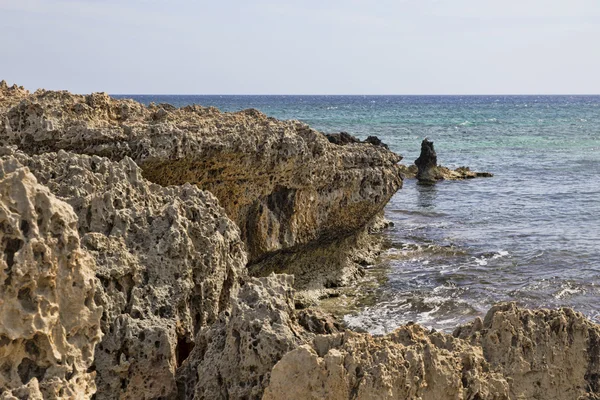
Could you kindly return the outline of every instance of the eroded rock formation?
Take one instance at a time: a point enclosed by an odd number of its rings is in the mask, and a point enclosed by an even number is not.
[[[513,302],[495,306],[490,309],[483,320],[477,319],[469,325],[455,329],[454,336],[464,339],[482,349],[485,359],[489,362],[491,370],[501,373],[509,379],[510,399],[544,399],[551,400],[574,399],[600,399],[600,326],[592,323],[580,313],[568,308],[557,310],[530,310],[518,308]]]
[[[246,282],[233,302],[231,314],[226,313],[222,315],[222,320],[203,330],[197,337],[197,344],[185,365],[180,369],[179,378],[182,398],[195,399],[233,398],[238,399],[258,399],[269,381],[271,369],[283,355],[308,340],[312,335],[304,330],[297,324],[294,312],[293,277],[289,275],[273,275],[265,278],[253,278]]]
[[[379,211],[401,183],[396,156],[377,142],[332,144],[323,135],[296,121],[280,122],[252,110],[230,114],[196,106],[179,109],[166,105],[145,107],[132,101],[116,101],[105,95],[75,96],[65,92],[38,91],[32,95],[18,87],[0,83],[0,143],[18,146],[0,148],[0,399],[91,398],[98,386],[97,399],[349,399],[491,400],[510,399],[588,400],[600,398],[600,327],[572,310],[523,310],[512,304],[497,305],[484,317],[447,335],[409,324],[382,338],[344,330],[332,317],[313,309],[295,309],[304,302],[293,287],[311,288],[344,284],[361,272],[350,265],[373,256],[364,233],[377,227]],[[267,277],[253,278],[247,276],[248,255],[251,261],[250,271]],[[271,274],[286,271],[296,275]]]
[[[297,121],[278,121],[252,109],[236,113],[222,113],[213,108],[190,106],[178,109],[165,105],[144,106],[131,100],[115,100],[101,93],[81,97],[67,92],[38,91],[24,98],[14,95],[19,101],[6,101],[7,106],[0,113],[0,144],[12,144],[30,155],[60,150],[102,156],[118,161],[126,156],[131,158],[143,169],[146,179],[165,186],[191,183],[214,194],[229,216],[239,227],[247,248],[250,264],[259,264],[275,254],[279,258],[343,240],[364,230],[402,184],[397,163],[401,158],[380,145],[365,144],[335,145],[329,142],[324,135]],[[9,99],[12,93],[5,90],[4,97]]]
[[[87,371],[94,359],[94,348],[101,338],[100,319],[102,311],[95,303],[95,262],[91,255],[81,247],[77,227],[77,217],[70,206],[57,198],[46,188],[39,184],[34,176],[14,159],[0,159],[0,398],[5,399],[59,399],[88,398],[95,392],[94,373]]]
[[[165,188],[145,180],[136,164],[127,158],[120,162],[113,162],[105,158],[61,152],[31,156],[9,149],[0,151],[3,159],[26,166],[56,195],[71,205],[78,217],[71,222],[79,230],[83,246],[96,259],[99,291],[95,295],[96,302],[103,307],[102,324],[103,338],[96,348],[94,367],[97,371],[98,399],[115,398],[156,398],[176,393],[175,371],[194,346],[195,337],[201,328],[216,321],[219,313],[230,308],[230,297],[235,294],[241,277],[245,274],[246,257],[237,227],[225,215],[214,196],[191,185]]]
[[[369,335],[347,332],[340,334],[315,337],[312,341],[286,353],[271,371],[271,377],[263,399],[436,399],[546,399],[550,400],[585,399],[598,399],[600,394],[599,347],[600,327],[570,309],[552,310],[526,310],[509,303],[494,307],[487,314],[484,320],[478,319],[466,326],[458,328],[453,335],[428,331],[417,325],[407,325],[386,336],[373,338]]]
[[[486,172],[479,172],[471,171],[469,167],[460,167],[453,170],[437,164],[437,156],[432,142],[425,138],[421,145],[421,152],[419,157],[415,160],[414,165],[407,166],[403,164],[399,166],[401,174],[405,178],[417,178],[420,184],[430,185],[440,180],[453,180],[470,179],[480,177],[493,177],[493,174]]]
[[[428,139],[424,139],[421,144],[421,151],[420,156],[416,159],[414,163],[418,169],[416,177],[420,183],[433,183],[437,180],[436,176],[437,162],[437,155],[434,149],[433,142],[429,141]]]

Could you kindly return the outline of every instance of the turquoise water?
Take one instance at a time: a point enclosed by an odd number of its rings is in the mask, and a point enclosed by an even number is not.
[[[440,164],[452,167],[467,165],[476,170],[494,172],[494,178],[441,183],[433,187],[422,187],[408,180],[386,208],[386,216],[396,224],[387,234],[393,246],[382,260],[389,279],[376,292],[377,303],[345,318],[347,323],[377,333],[386,332],[409,320],[436,328],[447,329],[483,313],[495,302],[513,300],[523,305],[548,307],[571,306],[600,322],[600,123],[600,96],[127,96],[143,102],[168,102],[178,106],[194,103],[230,111],[253,107],[277,118],[301,120],[326,133],[346,131],[359,137],[377,135],[410,165],[418,156],[421,141],[425,136],[434,141]]]

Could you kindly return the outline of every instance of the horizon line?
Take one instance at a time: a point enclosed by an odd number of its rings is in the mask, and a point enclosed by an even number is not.
[[[261,93],[253,94],[190,94],[168,93],[107,93],[111,96],[274,96],[284,97],[287,96],[311,96],[315,97],[319,96],[323,97],[336,96],[342,97],[355,96],[371,97],[380,96],[401,96],[424,97],[444,96],[449,97],[470,96],[474,97],[495,96],[538,96],[542,97],[557,96],[600,96],[600,93],[591,93],[587,94],[577,93],[523,94],[259,94]]]

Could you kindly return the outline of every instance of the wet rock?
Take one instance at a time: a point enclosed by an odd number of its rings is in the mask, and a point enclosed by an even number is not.
[[[404,165],[400,165],[400,172],[403,177],[403,179],[416,179],[416,177],[418,170],[417,166],[413,164],[413,165],[408,166]]]
[[[298,323],[308,332],[316,334],[330,334],[337,333],[344,330],[340,323],[332,316],[316,309],[304,309],[296,312]]]
[[[5,399],[57,399],[90,398],[96,390],[94,382],[95,373],[88,370],[94,360],[94,348],[101,338],[100,321],[102,310],[95,302],[96,283],[94,276],[96,265],[90,253],[82,248],[77,230],[77,217],[70,206],[56,197],[14,158],[0,159],[0,398]]]

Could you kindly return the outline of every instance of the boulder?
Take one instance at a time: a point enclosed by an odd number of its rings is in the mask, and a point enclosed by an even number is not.
[[[313,335],[304,331],[297,322],[294,312],[293,287],[293,277],[289,275],[273,275],[263,278],[252,278],[243,285],[233,303],[231,312],[222,313],[220,321],[202,330],[196,339],[196,345],[190,356],[178,372],[178,380],[180,385],[179,398],[200,400],[217,399],[260,399],[264,389],[269,382],[272,368],[286,353],[307,342]]]
[[[553,310],[530,310],[517,307],[515,303],[506,303],[491,307],[483,320],[477,319],[471,323],[455,330],[454,336],[463,339],[480,348],[492,371],[496,371],[509,378],[510,398],[524,399],[566,400],[571,399],[600,399],[600,326],[591,322],[581,314],[568,308]]]

